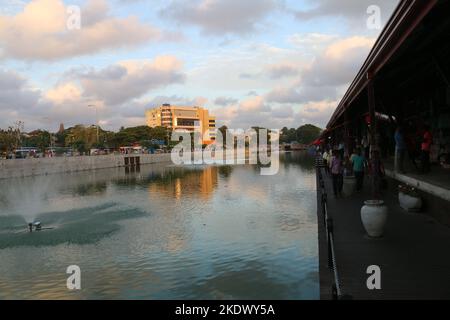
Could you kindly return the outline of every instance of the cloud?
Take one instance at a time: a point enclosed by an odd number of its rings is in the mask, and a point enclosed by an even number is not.
[[[16,113],[24,110],[38,103],[40,95],[40,91],[31,88],[27,80],[16,72],[3,69],[0,69],[0,110],[4,112],[11,112]],[[8,120],[1,117],[3,121]]]
[[[277,0],[200,0],[189,2],[178,0],[173,0],[166,8],[162,10],[162,15],[170,19],[173,19],[179,23],[193,25],[199,27],[204,34],[219,36],[227,34],[241,35],[251,33],[256,31],[266,17],[278,7]]]
[[[25,122],[26,128],[36,128],[42,126],[44,121],[43,117],[49,115],[47,113],[49,105],[41,95],[41,91],[34,88],[32,86],[26,78],[16,72],[0,68],[0,128],[6,128],[19,120]]]
[[[268,73],[270,78],[273,79],[281,79],[279,78],[298,76],[299,74],[299,67],[293,64],[283,63],[282,64],[278,64],[272,65],[268,67]]]
[[[355,37],[345,38],[334,42],[328,46],[324,53],[318,56],[311,65],[302,75],[302,81],[307,85],[322,86],[326,85],[331,86],[336,86],[343,85],[353,80],[353,79],[367,56],[375,41],[374,38],[357,36]]]
[[[82,92],[80,88],[76,85],[72,83],[66,83],[56,86],[58,87],[53,88],[46,92],[46,98],[51,101],[52,101],[56,104],[60,104],[64,103],[81,101],[82,97]]]
[[[108,6],[106,0],[89,0],[85,7],[81,8],[81,28],[72,30],[67,27],[68,15],[67,8],[61,0],[33,0],[24,7],[23,11],[14,16],[0,15],[0,46],[2,50],[1,54],[5,57],[26,60],[40,60],[49,61],[62,59],[70,57],[95,53],[108,49],[120,48],[138,45],[151,40],[157,40],[161,35],[160,31],[150,26],[142,24],[136,17],[116,18],[108,15]]]
[[[243,72],[245,73],[240,73],[239,75],[239,79],[248,80],[252,80],[256,79],[261,75],[256,73],[255,74],[249,73]]]
[[[239,101],[238,100],[233,98],[221,97],[219,97],[215,99],[214,102],[215,105],[224,106],[235,104]]]
[[[333,41],[335,41],[339,36],[331,34],[315,33],[308,33],[304,34],[296,33],[288,36],[286,40],[289,43],[300,50],[309,51],[313,51],[322,50],[325,46],[329,45]]]
[[[294,122],[298,124],[304,124],[309,123],[317,125],[323,128],[325,127],[327,123],[335,109],[338,103],[337,100],[324,100],[320,101],[311,102],[302,106],[299,112],[295,116]]]
[[[159,106],[167,103],[172,105],[185,106],[204,106],[208,101],[208,99],[204,97],[199,96],[192,99],[175,95],[171,95],[173,96],[157,96],[152,99],[147,103],[147,107],[150,108]]]
[[[314,58],[310,65],[302,69],[300,78],[291,85],[287,87],[277,87],[272,90],[266,95],[266,99],[270,102],[287,103],[306,103],[314,101],[319,101],[327,99],[331,100],[335,100],[343,89],[352,81],[368,53],[374,42],[374,38],[362,37],[350,37],[336,40],[328,45],[325,49]]]
[[[302,21],[305,21],[318,18],[331,17],[337,17],[342,18],[351,26],[360,25],[365,28],[367,19],[368,18],[367,9],[370,5],[375,5],[379,7],[381,11],[382,20],[387,21],[390,15],[399,1],[397,0],[360,0],[356,1],[352,0],[308,0],[307,4],[310,4],[310,9],[304,10],[292,10],[296,18]]]
[[[173,56],[159,56],[152,61],[146,60],[140,61],[123,61],[100,70],[90,69],[86,71],[82,70],[75,71],[72,78],[77,79],[83,91],[83,95],[104,101],[107,105],[118,105],[133,99],[139,98],[148,92],[155,89],[165,87],[172,84],[181,83],[185,82],[185,75],[182,71],[182,62]]]
[[[214,109],[213,112],[217,117],[219,125],[225,124],[230,128],[235,128],[248,129],[253,126],[261,126],[274,129],[282,128],[284,123],[292,121],[294,116],[293,109],[285,106],[279,107],[274,107],[267,103],[262,96],[256,96],[245,99],[238,103],[220,108]]]
[[[337,98],[337,91],[336,87],[330,86],[325,86],[321,87],[317,86],[296,85],[289,87],[285,88],[281,87],[276,88],[270,91],[266,96],[267,101],[271,102],[275,102],[285,104],[298,104],[321,100],[325,98]]]
[[[172,84],[183,82],[185,78],[181,61],[171,56],[161,56],[151,60],[137,60],[119,62],[101,69],[88,68],[84,69],[74,69],[61,78],[55,86],[44,92],[34,89],[26,78],[13,71],[0,69],[0,127],[6,127],[16,120],[21,120],[25,122],[27,128],[47,128],[51,125],[55,126],[61,122],[72,124],[82,123],[91,125],[95,120],[95,110],[87,105],[95,105],[99,113],[99,117],[103,124],[110,126],[118,125],[118,127],[108,127],[115,130],[120,126],[136,122],[139,117],[144,125],[144,110],[149,107],[149,101],[141,97],[153,90],[166,87]],[[207,98],[199,97],[190,101],[185,102],[189,105],[203,105],[207,103]],[[164,98],[164,102],[172,103],[172,100]]]

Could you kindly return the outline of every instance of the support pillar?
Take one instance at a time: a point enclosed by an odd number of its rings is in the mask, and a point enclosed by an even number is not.
[[[377,127],[376,110],[375,112],[376,106],[373,75],[368,71],[367,76],[369,81],[367,89],[368,95],[368,102],[370,121],[370,149],[369,158],[372,158],[372,150],[379,150],[377,135]],[[375,179],[372,177],[371,181],[372,191],[374,198],[376,195],[376,188]]]

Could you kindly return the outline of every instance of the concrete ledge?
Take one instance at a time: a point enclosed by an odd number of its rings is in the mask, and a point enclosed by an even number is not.
[[[88,156],[70,157],[40,158],[22,159],[0,160],[0,179],[4,179],[22,177],[70,172],[75,172],[108,168],[125,167],[125,158],[130,157],[139,157],[141,165],[166,162],[171,161],[171,156],[168,152],[167,154],[141,154],[119,155]]]
[[[435,196],[447,201],[450,201],[450,190],[441,187],[406,175],[402,174],[396,173],[392,170],[385,170],[387,176],[391,178],[410,185],[416,187],[417,189]]]

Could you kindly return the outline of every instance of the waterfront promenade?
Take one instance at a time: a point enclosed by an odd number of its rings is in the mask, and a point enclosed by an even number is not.
[[[360,218],[360,210],[363,205],[364,200],[370,199],[369,179],[366,179],[365,192],[345,198],[334,198],[332,190],[331,179],[324,174],[325,189],[328,195],[328,213],[333,220],[335,253],[342,294],[349,295],[353,299],[450,299],[450,257],[448,253],[450,241],[450,228],[438,222],[433,218],[425,213],[414,214],[403,211],[398,204],[397,189],[398,182],[394,180],[389,180],[389,189],[384,192],[384,199],[389,209],[389,214],[384,236],[380,239],[371,239],[367,237]],[[319,230],[320,256],[321,298],[330,299],[332,277],[326,264],[327,248],[323,240],[324,229],[319,222]],[[366,273],[367,267],[375,264],[381,268],[381,290],[368,290],[366,283],[370,275]],[[319,221],[323,220],[322,213],[319,209]]]

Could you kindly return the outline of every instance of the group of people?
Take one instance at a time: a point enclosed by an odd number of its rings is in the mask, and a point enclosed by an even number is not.
[[[363,188],[365,173],[366,171],[374,178],[375,192],[380,194],[382,179],[385,175],[384,167],[378,150],[373,150],[370,159],[367,159],[361,149],[362,148],[356,148],[350,157],[344,157],[344,153],[340,149],[330,150],[326,150],[322,153],[322,157],[326,173],[331,175],[333,187],[334,196],[338,197],[342,196],[344,174],[348,176],[355,175],[356,183],[356,191],[361,192]]]
[[[399,125],[396,130],[394,135],[395,143],[395,171],[399,173],[405,173],[404,165],[404,161],[407,153],[416,170],[422,173],[426,173],[430,171],[430,152],[433,139],[429,126],[425,125],[422,132],[416,134],[412,134],[406,130],[403,126]],[[420,169],[415,160],[420,156]],[[420,145],[420,155],[419,152],[419,143]],[[419,140],[415,138],[419,136]]]

